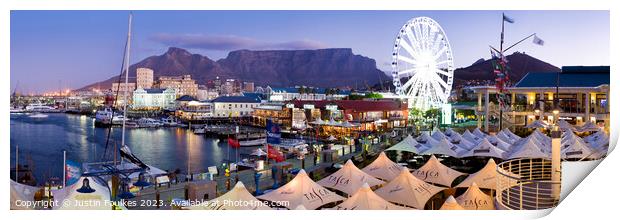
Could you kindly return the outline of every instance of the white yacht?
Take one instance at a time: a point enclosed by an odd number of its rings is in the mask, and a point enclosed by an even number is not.
[[[40,113],[41,112],[35,112],[35,113],[28,116],[29,118],[40,119],[47,118],[48,116],[48,115]]]
[[[47,106],[40,103],[32,103],[27,106],[26,107],[26,111],[31,112],[47,112],[56,110],[56,109],[50,106]]]
[[[139,127],[146,128],[154,128],[162,126],[162,124],[158,121],[154,119],[148,118],[140,118],[137,122]]]
[[[101,127],[116,125],[121,125],[124,118],[123,115],[117,114],[119,113],[114,113],[114,111],[110,108],[108,107],[97,111],[95,115],[95,126],[103,126]]]

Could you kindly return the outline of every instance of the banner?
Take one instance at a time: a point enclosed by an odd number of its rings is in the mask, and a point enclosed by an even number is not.
[[[67,160],[66,163],[65,167],[66,179],[65,181],[67,186],[71,185],[75,183],[80,179],[81,175],[81,165],[77,162],[69,160]]]
[[[266,128],[267,132],[267,143],[272,144],[280,144],[281,135],[279,125],[275,123],[274,124],[271,120],[267,120]]]

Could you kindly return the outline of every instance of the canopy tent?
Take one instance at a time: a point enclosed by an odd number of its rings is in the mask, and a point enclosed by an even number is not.
[[[398,176],[388,183],[375,191],[376,194],[388,201],[395,203],[409,206],[418,209],[423,209],[427,201],[436,194],[445,189],[445,188],[432,185],[420,180],[414,176],[407,170],[403,168]]]
[[[35,193],[42,188],[27,185],[19,183],[10,179],[10,210],[30,210],[36,207],[23,206],[22,202],[33,202],[34,200]]]
[[[448,127],[444,133],[446,135],[450,137],[455,134],[459,134],[452,129],[453,128]]]
[[[420,150],[417,148],[422,146],[410,135],[408,135],[408,136],[398,143],[387,149],[384,151],[389,151],[393,150],[398,151],[403,151],[418,154],[420,153]]]
[[[609,137],[603,130],[599,130],[599,131],[591,135],[585,137],[583,140],[593,148],[598,149],[606,147],[609,145]]]
[[[577,129],[566,121],[564,120],[559,120],[557,123],[560,129],[565,132],[569,132],[567,131],[573,132],[577,130]]]
[[[286,205],[286,208],[293,209],[301,205],[302,205],[308,209],[312,210],[329,203],[343,200],[344,198],[314,182],[308,176],[302,168],[298,173],[290,182],[270,192],[257,197],[259,199],[277,202],[279,202]]]
[[[473,132],[471,133],[475,136],[481,138],[483,138],[487,136],[487,134],[483,133],[479,128],[475,128]]]
[[[507,134],[502,130],[495,135],[498,139],[503,141],[504,142],[512,145],[513,144],[517,141]]]
[[[549,124],[545,122],[540,120],[537,120],[525,126],[525,128],[532,129],[541,128],[545,128],[545,129],[549,127]]]
[[[54,197],[54,202],[59,205],[52,208],[54,209],[73,210],[112,210],[112,204],[108,202],[111,198],[109,189],[101,183],[95,178],[91,177],[81,177],[77,182],[65,188],[57,190],[52,190]],[[82,188],[89,188],[95,190],[91,192],[78,192],[77,190]]]
[[[468,210],[493,210],[495,209],[494,205],[494,201],[493,197],[482,192],[474,181],[470,186],[465,193],[456,198],[457,203],[465,209]]]
[[[458,204],[454,197],[452,196],[453,195],[449,196],[441,207],[440,210],[465,210],[465,208]]]
[[[503,151],[509,151],[512,145],[511,143],[506,142],[501,139],[496,135],[489,135],[487,138],[488,141],[493,145],[499,148]],[[504,135],[505,137],[505,134]]]
[[[483,138],[481,142],[472,149],[461,156],[466,157],[485,157],[504,158],[505,151],[504,151],[498,147],[495,146],[489,142],[487,138]]]
[[[330,135],[327,139],[327,140],[331,141],[335,141],[338,139],[332,135]]]
[[[438,144],[439,142],[435,139],[429,135],[425,132],[424,131],[421,135],[416,138],[418,142],[424,146],[424,150],[425,149],[431,148],[434,145]],[[422,150],[421,148],[420,150]]]
[[[437,140],[440,140],[446,138],[448,137],[436,127],[435,127],[431,136],[432,137]]]
[[[208,201],[188,207],[188,209],[193,210],[271,210],[271,208],[264,203],[255,198],[246,188],[242,182],[238,181],[233,188],[233,189],[222,195],[212,200]]]
[[[269,154],[267,154],[267,153],[260,148],[258,148],[254,150],[251,154],[251,155],[261,157]]]
[[[465,151],[451,143],[445,138],[442,138],[438,143],[434,145],[422,152],[423,155],[428,155],[439,154],[453,157],[458,158],[461,153]]]
[[[497,165],[494,160],[490,158],[485,166],[481,169],[475,173],[471,174],[464,180],[455,187],[463,188],[471,186],[471,184],[476,183],[478,184],[480,188],[483,188],[496,190],[497,186]]]
[[[473,143],[477,144],[481,139],[481,138],[474,135],[468,130],[467,130],[462,134],[462,138],[463,138]]]
[[[600,129],[598,126],[590,121],[589,121],[580,127],[579,127],[575,129],[579,132],[590,132],[599,131]]]
[[[146,176],[149,176],[154,178],[162,175],[166,175],[168,173],[156,167],[149,165],[145,165],[149,168],[144,171]],[[141,168],[139,166],[133,163],[129,162],[124,162],[117,165],[117,169],[122,170],[128,170]],[[128,177],[133,180],[137,179],[139,176],[140,172],[133,172],[135,173],[131,173]]]
[[[551,140],[551,138],[540,131],[539,129],[535,129],[532,133],[531,135],[534,135],[537,139],[543,143],[550,142]]]
[[[471,150],[475,145],[476,147],[476,143],[470,141],[466,139],[461,137],[458,133],[454,133],[456,134],[452,136],[458,136],[460,140],[458,142],[457,146],[465,150]]]
[[[521,137],[515,134],[507,128],[506,128],[502,130],[502,132],[512,139],[516,141],[520,139],[521,139]]]
[[[313,121],[309,123],[312,124],[317,125],[321,125],[325,124],[325,122],[319,118],[317,118]]]
[[[410,209],[405,207],[392,204],[379,196],[374,192],[371,189],[369,185],[365,183],[362,187],[357,190],[354,194],[342,203],[331,209],[338,210],[399,210]]]
[[[585,143],[585,141],[571,131],[565,132],[563,136],[561,142],[561,154],[562,158],[569,159],[567,158],[576,159],[590,158],[594,159],[596,152]]]
[[[451,135],[447,135],[449,140],[453,142],[458,142],[462,140],[462,136],[457,132],[453,131],[449,134]]]
[[[516,146],[514,146],[511,152],[507,153],[506,158],[506,159],[525,158],[549,158],[550,156],[541,150],[541,146],[538,146],[535,142],[535,138],[530,136],[520,144]]]
[[[376,178],[384,180],[389,181],[393,179],[398,176],[400,171],[405,168],[397,164],[389,159],[384,152],[381,152],[377,158],[370,164],[362,169],[362,171]]]
[[[384,182],[370,175],[365,173],[354,165],[352,161],[348,160],[344,165],[344,166],[334,173],[316,182],[320,185],[329,188],[335,189],[345,193],[351,195],[357,191],[360,187],[366,184],[372,187],[378,185],[383,184]]]
[[[452,183],[456,178],[466,174],[452,169],[440,163],[438,159],[433,155],[432,155],[428,161],[421,167],[413,172],[413,175],[418,179],[422,180],[426,182],[434,183],[450,187]]]

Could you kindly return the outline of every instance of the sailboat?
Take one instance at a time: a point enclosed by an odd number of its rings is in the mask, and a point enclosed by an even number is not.
[[[115,143],[114,145],[112,161],[107,161],[87,163],[82,166],[84,170],[81,176],[93,177],[101,183],[110,186],[112,199],[117,199],[121,198],[126,199],[134,196],[128,191],[129,185],[141,187],[150,185],[147,178],[150,177],[154,178],[158,176],[167,174],[165,171],[146,164],[133,154],[130,148],[126,143],[126,135],[127,119],[126,115],[127,103],[123,101],[122,116],[118,116],[121,121],[121,140],[119,149]],[[128,31],[121,73],[119,79],[124,76],[124,82],[128,84],[129,64],[131,41],[132,13],[130,14]],[[104,153],[104,158],[107,152],[112,129],[108,127],[108,138],[106,142],[106,149]],[[127,100],[128,95],[128,91],[123,91],[123,100]]]

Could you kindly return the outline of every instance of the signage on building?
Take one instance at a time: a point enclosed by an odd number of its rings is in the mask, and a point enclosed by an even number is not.
[[[305,109],[314,109],[315,108],[313,104],[304,104],[303,107]]]
[[[336,105],[327,105],[326,104],[325,109],[331,111],[336,111],[338,110],[338,106]]]
[[[441,116],[442,120],[441,124],[445,124],[447,125],[452,124],[452,105],[447,103],[448,104],[443,104],[441,110]]]
[[[286,103],[286,108],[294,108],[294,104],[290,103],[288,103],[287,105]]]

